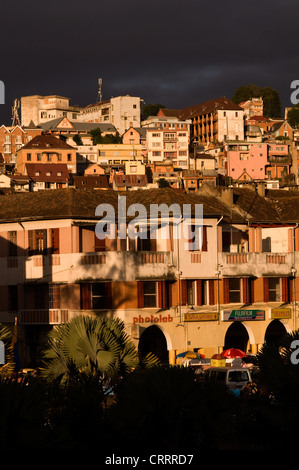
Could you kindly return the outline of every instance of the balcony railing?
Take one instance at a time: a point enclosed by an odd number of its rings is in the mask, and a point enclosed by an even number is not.
[[[168,266],[172,266],[172,253],[163,251],[105,251],[107,252],[73,253],[40,256],[21,257],[5,262],[10,264],[11,268],[19,265],[19,269],[8,269],[12,276],[16,276],[16,283],[37,279],[40,281],[45,277],[45,282],[75,282],[79,279],[93,278],[97,279],[124,280],[134,280],[139,278],[153,277],[153,273],[156,272],[156,277],[163,276],[173,276],[172,269]],[[1,283],[1,269],[0,271],[0,285]]]
[[[281,276],[291,275],[292,269],[294,263],[293,254],[289,253],[227,253],[219,253],[219,260],[220,270],[222,275],[236,276],[240,276],[244,275],[261,277],[267,275],[283,275]]]
[[[20,320],[20,324],[59,324],[65,322],[69,320],[68,309],[28,309],[26,310],[21,310]]]

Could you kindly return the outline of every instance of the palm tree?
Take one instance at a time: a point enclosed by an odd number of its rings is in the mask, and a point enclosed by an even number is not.
[[[49,334],[47,346],[43,354],[44,363],[39,374],[47,385],[48,414],[47,423],[47,429],[49,433],[49,442],[54,442],[58,439],[58,446],[65,446],[69,448],[88,448],[92,445],[107,442],[108,435],[106,419],[107,411],[106,405],[110,395],[115,393],[122,378],[126,377],[133,369],[137,370],[157,363],[157,359],[150,355],[143,361],[139,361],[138,352],[125,331],[124,323],[118,319],[102,318],[86,316],[78,316],[69,321],[54,328]]]
[[[126,333],[124,323],[119,319],[78,316],[69,321],[54,328],[49,334],[47,347],[44,352],[44,366],[41,370],[42,377],[57,380],[62,383],[79,374],[94,377],[102,383],[114,386],[119,379],[135,368],[155,364],[158,360],[153,356],[149,354],[141,364],[137,350]]]
[[[294,363],[292,359],[294,353],[293,342],[299,340],[299,330],[286,334],[277,341],[266,343],[257,355],[258,374],[260,387],[271,401],[271,419],[268,412],[268,418],[269,430],[274,431],[280,436],[280,443],[284,437],[290,442],[291,438],[298,439],[297,427],[299,416],[299,364]]]
[[[206,381],[196,381],[194,371],[189,368],[178,366],[157,365],[153,367],[135,371],[124,380],[117,394],[116,403],[108,410],[109,422],[114,432],[115,451],[122,452],[138,448],[140,452],[150,453],[177,454],[181,452],[195,453],[200,450],[219,446],[223,439],[232,438],[235,423],[233,418],[234,404],[234,398],[224,386]]]

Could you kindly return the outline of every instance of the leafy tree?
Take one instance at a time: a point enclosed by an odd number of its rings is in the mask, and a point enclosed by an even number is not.
[[[142,363],[139,359],[137,350],[126,334],[124,323],[118,319],[83,316],[78,316],[67,322],[56,327],[49,333],[47,346],[43,353],[44,365],[41,369],[41,376],[49,380],[56,380],[60,383],[65,383],[72,377],[93,377],[104,387],[116,385],[118,381],[134,368],[155,364],[158,360],[152,355],[148,355]]]
[[[116,135],[112,134],[107,134],[103,137],[100,128],[96,128],[91,130],[90,133],[92,139],[93,145],[102,144],[107,144],[120,143],[122,142],[122,138],[120,136],[118,132],[116,132]]]
[[[117,131],[116,135],[110,134],[106,134],[106,135],[101,137],[101,139],[100,143],[105,144],[111,144],[116,143],[114,144],[120,143],[122,142],[122,138],[120,136],[118,132]]]
[[[159,188],[171,187],[170,186],[170,185],[168,181],[164,178],[159,178],[158,182]]]
[[[105,423],[105,394],[103,389],[99,386],[99,382],[96,377],[90,376],[74,371],[73,375],[69,377],[65,383],[61,384],[54,382],[47,382],[47,401],[48,405],[47,424],[46,429],[48,442],[56,448],[72,448],[89,449],[100,442],[104,448],[108,438],[107,427]]]
[[[232,98],[232,101],[237,104],[239,104],[252,98],[263,97],[264,110],[263,112],[264,116],[272,118],[281,118],[281,105],[280,98],[278,93],[275,89],[270,87],[266,87],[262,88],[255,84],[251,84],[246,86],[241,86],[236,89]]]
[[[152,116],[156,116],[160,108],[165,108],[165,106],[161,104],[147,104],[149,105],[145,105],[143,109],[143,119],[147,119],[147,117]]]
[[[78,145],[83,145],[82,139],[80,135],[78,134],[76,134],[73,138],[73,139],[77,146]]]
[[[96,145],[102,143],[101,140],[102,139],[101,132],[100,128],[96,128],[91,130],[90,129],[90,134],[92,139],[93,145]]]
[[[122,384],[117,395],[116,402],[110,409],[110,421],[115,433],[116,440],[123,443],[123,449],[137,448],[142,451],[151,452],[176,453],[205,449],[219,445],[223,435],[229,435],[232,439],[233,425],[234,399],[225,387],[218,384],[195,380],[195,374],[190,368],[160,365],[146,369],[134,371]]]
[[[264,116],[272,118],[280,118],[281,116],[281,107],[280,98],[278,92],[274,89],[270,87],[264,87],[261,91],[261,95],[263,99],[264,107],[264,113],[263,111]]]
[[[34,379],[25,379],[18,381],[12,376],[0,376],[0,426],[1,448],[7,450],[17,450],[30,451],[43,448],[47,445],[45,430],[45,419],[47,412],[47,406],[45,390],[41,383]]]
[[[294,128],[298,128],[299,126],[299,106],[293,106],[288,112],[287,116],[287,120],[292,127]]]
[[[250,85],[246,86],[240,86],[236,89],[232,98],[232,101],[237,104],[240,104],[241,102],[246,101],[254,97],[257,97],[261,96],[260,93],[260,87],[259,87],[255,85]]]
[[[289,443],[299,440],[298,439],[299,399],[299,365],[294,360],[294,353],[298,360],[297,345],[294,349],[293,341],[299,341],[299,330],[288,333],[275,342],[269,342],[264,345],[257,355],[259,374],[259,381],[262,391],[271,399],[271,416],[276,419],[273,423],[268,414],[269,431],[275,429],[279,433],[281,445],[283,439]]]

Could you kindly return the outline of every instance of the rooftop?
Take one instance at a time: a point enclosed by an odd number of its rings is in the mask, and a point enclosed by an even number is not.
[[[266,190],[266,197],[260,196],[256,190],[247,188],[226,188],[226,191],[232,192],[232,206],[224,202],[221,194],[223,190],[209,184],[204,184],[196,193],[186,193],[180,189],[164,188],[145,189],[126,192],[126,201],[127,207],[132,204],[142,202],[149,214],[150,204],[166,204],[170,207],[174,203],[178,204],[183,210],[183,204],[190,204],[193,212],[196,204],[203,204],[203,217],[223,217],[228,222],[240,223],[273,224],[295,223],[299,221],[299,191],[275,190]],[[119,192],[109,189],[102,191],[95,189],[80,190],[72,188],[68,189],[11,194],[0,197],[0,222],[49,219],[67,218],[96,220],[95,213],[96,208],[99,204],[108,203],[117,208]]]
[[[43,134],[35,136],[30,142],[29,142],[25,145],[19,149],[19,151],[25,149],[25,150],[30,149],[49,149],[47,148],[56,149],[61,149],[74,150],[74,147],[71,146],[66,143],[62,140],[50,134]]]

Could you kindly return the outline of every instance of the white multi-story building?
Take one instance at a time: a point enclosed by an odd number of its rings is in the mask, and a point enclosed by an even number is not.
[[[174,117],[169,117],[153,116],[142,122],[142,126],[147,128],[147,134],[146,141],[148,162],[151,163],[160,162],[166,160],[171,160],[176,167],[184,168],[185,169],[189,167],[189,152],[190,132],[189,130],[191,121],[181,121]]]
[[[77,119],[80,109],[78,106],[70,106],[70,99],[62,96],[56,95],[43,96],[39,95],[33,95],[31,96],[21,97],[21,126],[28,126],[32,122],[36,125],[61,117],[66,117],[71,120]]]
[[[139,97],[133,97],[129,95],[114,97],[108,100],[89,105],[82,109],[79,115],[78,119],[83,122],[108,122],[113,124],[121,136],[122,134],[131,127],[140,127],[140,120],[143,104],[143,100]]]

